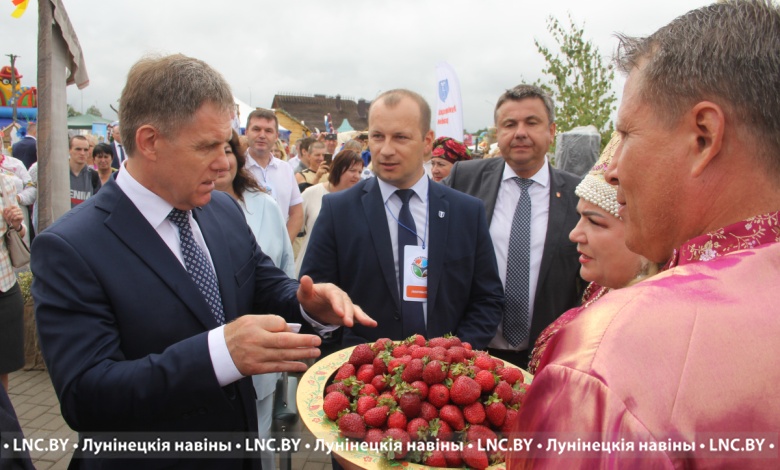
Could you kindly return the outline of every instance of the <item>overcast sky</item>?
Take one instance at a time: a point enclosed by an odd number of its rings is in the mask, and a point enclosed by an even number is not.
[[[465,128],[472,131],[492,124],[492,112],[496,99],[504,89],[540,78],[544,62],[534,45],[535,38],[552,47],[555,42],[546,30],[545,19],[551,15],[565,21],[568,12],[607,58],[616,48],[615,31],[633,35],[648,35],[681,14],[711,2],[696,0],[550,0],[538,2],[515,0],[299,0],[188,0],[63,0],[85,55],[91,85],[80,91],[74,85],[68,88],[68,103],[81,112],[96,104],[106,118],[117,117],[108,104],[116,106],[130,66],[147,53],[183,53],[206,61],[224,75],[238,98],[254,106],[269,107],[275,93],[316,93],[372,100],[379,91],[402,87],[418,91],[434,106],[436,96],[435,63],[449,61],[461,81]],[[26,14],[18,20],[9,16],[15,7],[10,0],[0,2],[3,62],[7,62],[6,54],[19,54],[17,65],[24,86],[36,84],[37,0],[32,0]],[[615,89],[619,96],[623,81],[616,77]]]

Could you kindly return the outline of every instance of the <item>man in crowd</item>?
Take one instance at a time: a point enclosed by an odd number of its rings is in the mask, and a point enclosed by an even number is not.
[[[27,125],[26,133],[25,137],[14,144],[12,148],[12,156],[22,161],[28,170],[37,160],[37,124],[33,122]]]
[[[338,138],[337,134],[333,133],[326,134],[324,139],[326,148],[326,153],[333,155],[335,155],[337,149],[338,143]]]
[[[258,432],[251,374],[306,370],[301,360],[317,357],[320,339],[314,335],[290,333],[287,321],[301,323],[310,330],[326,324],[353,326],[353,322],[376,325],[334,285],[312,284],[311,279],[291,280],[259,249],[238,205],[227,194],[213,191],[215,179],[230,166],[223,147],[231,135],[232,92],[222,76],[201,61],[180,55],[142,59],[131,68],[121,99],[122,132],[129,157],[125,168],[95,196],[37,237],[32,249],[33,293],[42,350],[67,424],[81,433],[149,432],[169,439],[175,432],[187,432],[190,440],[206,440],[211,433]],[[165,467],[186,468],[259,468],[260,460],[224,460],[199,458],[140,464],[132,460],[111,460],[111,468]],[[107,462],[92,458],[81,461],[82,468],[104,468]],[[283,317],[252,313],[276,313]]]
[[[112,128],[112,136],[113,140],[111,144],[112,156],[112,168],[116,168],[117,170],[121,170],[122,164],[127,158],[127,154],[124,146],[122,143],[122,138],[119,123],[115,122]]]
[[[306,159],[301,161],[300,170],[296,172],[295,177],[302,193],[306,188],[326,180],[329,168],[324,162],[326,149],[326,145],[321,142],[314,141],[309,146]]]
[[[536,339],[543,329],[564,312],[579,303],[583,288],[579,273],[578,253],[575,244],[567,237],[579,219],[576,209],[577,199],[573,191],[580,180],[575,176],[551,167],[545,156],[555,135],[554,106],[551,98],[537,86],[519,85],[503,94],[498,100],[494,114],[498,143],[502,157],[456,163],[444,183],[451,187],[480,198],[485,204],[500,274],[506,293],[503,320],[488,349],[492,354],[522,367],[526,365]]]
[[[620,37],[617,67],[628,75],[616,123],[623,140],[607,172],[607,179],[618,186],[619,213],[626,223],[626,246],[655,262],[667,262],[668,270],[633,286],[610,293],[558,333],[545,356],[519,416],[520,432],[540,432],[549,437],[578,435],[595,442],[635,442],[636,448],[622,452],[571,455],[565,466],[583,468],[778,468],[777,438],[780,427],[780,403],[772,392],[780,381],[780,373],[774,360],[780,352],[780,308],[777,295],[780,272],[780,72],[780,9],[770,2],[735,1],[715,3],[687,13],[645,38]],[[543,451],[535,448],[516,467],[560,467],[561,460],[540,458]],[[740,441],[739,452],[715,452],[708,437]],[[765,440],[752,450],[744,445],[747,437]],[[641,444],[654,446],[661,452],[641,452]]]
[[[250,113],[247,119],[246,134],[248,145],[246,167],[253,175],[259,184],[266,189],[279,205],[287,220],[287,230],[292,244],[297,236],[303,224],[302,198],[292,168],[285,162],[273,156],[272,151],[278,137],[278,120],[273,111],[262,109],[256,109]]]
[[[381,94],[371,105],[369,112],[369,142],[377,178],[362,181],[351,189],[326,196],[312,232],[301,270],[301,275],[310,275],[316,282],[332,282],[339,286],[378,321],[380,328],[372,330],[359,325],[343,329],[342,344],[352,345],[385,337],[400,340],[419,333],[429,338],[451,333],[472,344],[475,349],[484,348],[493,336],[500,320],[503,295],[488,230],[484,207],[479,200],[430,181],[423,173],[423,155],[430,153],[434,136],[430,127],[431,109],[420,95],[408,90],[393,90]]]
[[[71,208],[72,208],[82,203],[94,195],[100,189],[101,185],[99,176],[97,172],[88,167],[87,160],[89,153],[89,143],[85,136],[79,135],[71,137],[69,147],[70,189]]]

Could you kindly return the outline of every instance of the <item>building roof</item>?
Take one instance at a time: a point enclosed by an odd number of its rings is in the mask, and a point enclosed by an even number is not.
[[[353,130],[366,130],[368,126],[368,108],[371,103],[363,99],[356,100],[338,95],[334,96],[301,94],[278,94],[273,97],[272,108],[283,110],[296,119],[302,122],[310,129],[316,128],[325,133],[324,116],[330,113],[334,129],[340,129],[346,121]]]

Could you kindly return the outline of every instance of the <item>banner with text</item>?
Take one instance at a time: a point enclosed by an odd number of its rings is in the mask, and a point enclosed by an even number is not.
[[[438,96],[436,112],[436,128],[435,126],[436,137],[450,137],[461,142],[463,141],[463,124],[462,103],[460,85],[456,74],[453,68],[447,62],[442,62],[436,65],[436,74],[438,86]]]

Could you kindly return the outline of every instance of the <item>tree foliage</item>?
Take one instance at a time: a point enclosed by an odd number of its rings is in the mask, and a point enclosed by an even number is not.
[[[67,117],[73,117],[81,115],[82,113],[79,112],[69,104],[67,104]]]
[[[96,105],[92,105],[86,110],[86,114],[88,114],[99,117],[103,117],[101,112],[97,106]]]
[[[578,27],[570,15],[568,28],[561,24],[559,20],[551,16],[547,21],[547,28],[557,44],[558,52],[550,49],[535,39],[534,43],[547,64],[543,71],[548,77],[547,81],[537,80],[536,84],[544,89],[552,95],[556,104],[556,123],[559,132],[564,132],[579,126],[594,125],[602,136],[602,149],[610,139],[613,128],[611,115],[615,108],[616,97],[612,87],[614,76],[614,66],[608,61],[603,59],[598,48],[589,40],[584,38],[584,27]]]

